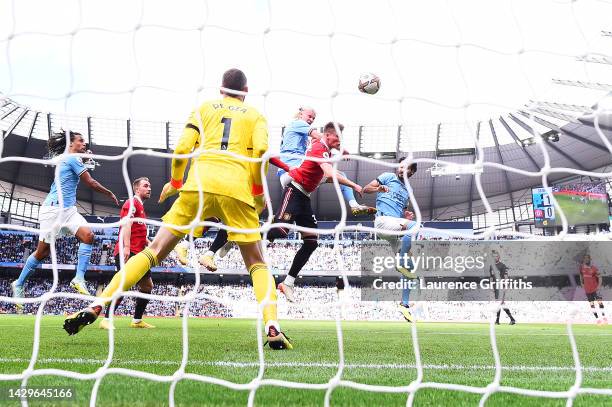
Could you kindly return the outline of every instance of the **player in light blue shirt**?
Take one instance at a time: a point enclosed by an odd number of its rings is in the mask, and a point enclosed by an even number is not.
[[[285,129],[282,138],[280,150],[281,155],[280,159],[290,167],[299,167],[303,159],[300,157],[287,157],[282,154],[292,154],[304,156],[306,152],[310,138],[317,139],[321,139],[321,133],[311,126],[316,117],[316,112],[311,107],[300,107],[298,112],[295,116],[295,120],[290,123]],[[351,208],[351,213],[355,216],[376,213],[375,209],[364,205],[360,205],[355,198],[353,189],[345,185],[340,184],[340,188],[344,198]],[[291,178],[282,168],[277,171],[277,176],[281,178],[281,183],[284,187],[290,182]],[[340,174],[346,177],[344,173],[340,172]]]
[[[65,208],[76,206],[76,196],[78,184],[81,176],[87,169],[84,165],[81,157],[69,156],[60,164],[59,177],[59,184],[61,187],[61,194],[63,199],[63,203],[62,207]],[[49,192],[42,206],[59,206],[59,199],[58,192],[55,180],[52,184]]]
[[[310,108],[304,107],[299,109],[295,119],[284,129],[283,136],[281,142],[280,150],[281,154],[294,154],[304,156],[309,142],[309,138],[319,139],[322,135],[317,130],[311,127],[311,125],[315,119],[316,115],[315,111]],[[290,167],[299,167],[303,158],[296,157],[281,156],[280,159]],[[282,169],[278,169],[277,176],[281,176],[286,172]]]
[[[24,294],[24,284],[28,277],[36,268],[50,254],[50,245],[54,242],[56,237],[64,235],[74,235],[80,242],[78,252],[78,261],[75,278],[71,282],[70,286],[82,294],[89,295],[85,282],[85,274],[91,255],[94,236],[90,228],[86,226],[86,221],[77,211],[76,207],[78,182],[82,180],[91,188],[106,195],[118,205],[118,201],[113,193],[91,177],[80,157],[68,155],[58,164],[59,168],[58,173],[51,186],[49,193],[41,206],[39,214],[40,232],[37,249],[29,256],[18,279],[11,284],[14,297],[21,298]],[[62,131],[51,136],[48,142],[48,147],[50,155],[58,155],[66,152],[66,143],[69,136],[70,142],[67,153],[84,153],[88,151],[84,139],[80,133]],[[22,308],[23,304],[17,304],[17,308]]]
[[[390,242],[394,254],[398,251],[398,236],[383,233],[385,230],[392,231],[400,231],[409,230],[416,226],[416,222],[408,218],[414,215],[406,210],[409,202],[409,193],[404,182],[404,171],[406,178],[412,177],[417,171],[417,164],[413,163],[407,167],[400,165],[394,174],[388,171],[382,174],[363,188],[363,193],[377,193],[376,204],[377,212],[375,222],[375,227],[381,230],[380,236]],[[403,261],[404,257],[410,255],[410,251],[412,239],[412,234],[405,234],[401,239],[401,245],[399,252],[402,263],[396,269],[402,274],[402,278],[412,279],[417,276],[412,271],[414,267],[411,260]],[[406,320],[412,322],[412,316],[408,308],[409,298],[409,288],[404,288],[402,292],[402,300],[400,304],[400,309]],[[405,158],[405,156],[398,161],[401,164]]]

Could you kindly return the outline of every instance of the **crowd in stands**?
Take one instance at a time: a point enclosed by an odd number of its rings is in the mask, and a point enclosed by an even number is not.
[[[2,234],[0,237],[0,244],[2,248],[0,252],[0,261],[7,262],[25,262],[30,253],[35,249],[35,240],[38,240],[31,235],[11,234]]]
[[[214,286],[200,285],[198,292],[201,297],[190,303],[189,309],[190,315],[200,317],[232,317],[231,310],[221,302],[208,299],[210,297],[218,298],[219,288]],[[45,303],[44,313],[51,315],[61,315],[74,312],[88,305],[89,301],[62,297],[54,297]],[[168,317],[175,316],[181,311],[183,303],[178,301],[167,301],[151,300],[147,306],[146,313],[153,316]],[[52,285],[52,280],[32,279],[26,282],[26,297],[40,297],[50,292]],[[155,284],[152,294],[167,296],[173,299],[179,298],[179,293],[186,293],[193,289],[193,285],[178,287],[171,284]],[[134,315],[135,297],[127,296],[117,310],[116,315]],[[10,279],[0,279],[0,296],[11,296]],[[60,281],[57,286],[55,292],[64,293],[75,293],[70,287],[68,281]],[[0,313],[15,313],[14,305],[4,302],[0,302]],[[25,304],[23,312],[29,314],[37,313],[40,303]],[[88,281],[88,287],[91,292],[101,293],[103,286],[95,286]]]
[[[553,185],[552,188],[553,192],[564,191],[574,191],[587,193],[602,194],[606,193],[605,183],[601,182],[580,182],[578,183],[570,183],[559,185]]]
[[[297,285],[295,293],[297,302],[293,304],[287,303],[282,295],[278,299],[279,318],[284,319],[333,320],[339,318],[347,320],[380,321],[401,321],[402,317],[395,301],[362,301],[360,287],[351,287],[340,292],[333,286]],[[189,315],[195,317],[222,318],[257,318],[257,306],[251,286],[247,284],[202,284],[198,287],[197,294],[189,303]],[[513,301],[505,303],[519,322],[593,322],[587,301]],[[491,301],[424,301],[411,304],[413,314],[421,321],[455,321],[486,322],[494,318],[498,304]],[[175,317],[182,315],[186,301],[176,301],[193,294],[194,284],[185,284],[178,287],[170,283],[156,283],[152,294],[168,296],[165,300],[151,300],[146,309],[146,316]],[[62,315],[74,312],[87,305],[87,301],[54,296],[45,303],[44,314]],[[39,297],[50,292],[52,281],[35,278],[26,282],[26,297]],[[127,297],[122,303],[115,314],[121,316],[132,316],[134,311],[134,297]],[[10,296],[10,279],[0,278],[0,296]],[[0,301],[0,313],[15,313],[14,304]],[[66,281],[61,281],[56,288],[56,293],[73,293]],[[25,305],[24,313],[35,314],[40,306],[38,302]],[[101,292],[102,286],[95,287],[88,282],[91,291]]]
[[[317,270],[334,271],[339,269],[340,265],[338,256],[341,256],[344,270],[358,271],[360,266],[360,242],[352,240],[342,240],[339,246],[340,250],[334,252],[334,242],[330,240],[322,240],[317,251],[317,256],[312,256],[304,270]],[[0,237],[0,245],[5,248],[0,254],[0,262],[8,262],[23,263],[30,253],[35,250],[37,242],[37,236],[31,235],[3,233]],[[267,245],[267,251],[272,267],[278,270],[288,270],[301,242],[297,240],[289,240],[275,242]],[[90,265],[99,265],[114,266],[115,262],[113,252],[117,236],[103,235],[97,235],[90,260]],[[57,263],[72,265],[77,263],[77,257],[78,241],[73,237],[65,237],[57,240],[56,244],[57,256]],[[218,265],[221,269],[230,269],[235,270],[244,268],[243,261],[238,248],[233,248],[227,256],[217,261]],[[206,252],[212,243],[212,237],[193,239],[197,257]],[[179,265],[176,253],[172,252],[159,266],[168,268],[175,267]],[[44,262],[50,264],[51,260],[49,256]]]

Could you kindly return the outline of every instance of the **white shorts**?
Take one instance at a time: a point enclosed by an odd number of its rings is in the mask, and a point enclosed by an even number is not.
[[[374,224],[375,228],[382,229],[381,234],[384,230],[393,231],[401,231],[404,227],[408,228],[412,228],[413,225],[416,225],[416,222],[404,218],[400,218],[389,216],[376,216]]]
[[[392,232],[402,231],[403,225],[409,230],[416,226],[416,222],[408,219],[388,216],[376,216],[374,224],[375,228],[381,230],[378,234],[380,238],[384,239],[390,243],[393,251],[397,251],[400,237],[402,236],[389,234],[384,233],[384,231],[394,231]]]
[[[76,234],[77,230],[87,222],[83,216],[78,213],[76,206],[66,208],[62,208],[54,206],[40,206],[39,219],[40,228],[39,241],[43,241],[46,243],[50,243],[58,237],[65,236],[72,236]]]

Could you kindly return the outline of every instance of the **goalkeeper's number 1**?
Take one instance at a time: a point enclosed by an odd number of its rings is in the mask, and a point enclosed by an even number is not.
[[[230,132],[231,128],[232,118],[223,117],[220,121],[224,124],[223,135],[221,142],[221,150],[227,150],[229,141]]]

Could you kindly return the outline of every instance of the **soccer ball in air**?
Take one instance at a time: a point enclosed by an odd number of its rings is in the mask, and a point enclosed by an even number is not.
[[[370,94],[375,94],[379,91],[381,83],[379,78],[376,74],[370,73],[365,73],[360,76],[358,88],[360,92]]]

